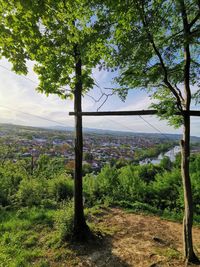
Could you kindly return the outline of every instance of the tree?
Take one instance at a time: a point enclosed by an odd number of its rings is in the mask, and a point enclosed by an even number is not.
[[[198,261],[193,249],[192,234],[193,210],[191,184],[189,171],[190,143],[190,111],[191,101],[193,96],[199,101],[200,89],[192,96],[191,85],[198,86],[200,60],[199,56],[200,22],[200,0],[155,0],[151,1],[147,0],[131,0],[129,1],[104,1],[106,6],[103,10],[102,14],[110,24],[113,34],[113,39],[109,41],[113,44],[113,52],[107,64],[108,67],[118,67],[119,76],[115,79],[123,88],[118,92],[122,98],[125,98],[128,90],[134,88],[146,89],[157,102],[152,106],[157,109],[160,117],[168,120],[171,125],[178,126],[183,125],[183,137],[181,141],[182,155],[182,162],[181,166],[184,191],[184,196],[185,210],[183,223],[184,235],[184,256],[187,262],[196,262]],[[176,116],[178,111],[181,116]]]
[[[94,9],[87,0],[53,0],[43,1],[33,0],[25,1],[21,0],[8,2],[6,1],[1,1],[0,13],[1,17],[0,22],[1,31],[0,44],[0,55],[6,57],[13,65],[13,70],[19,73],[27,74],[27,60],[35,61],[34,69],[38,76],[40,82],[36,90],[44,93],[48,95],[53,93],[58,95],[62,98],[74,98],[74,111],[76,112],[75,125],[76,129],[75,148],[75,159],[74,192],[74,236],[79,239],[85,238],[90,231],[86,223],[83,210],[82,191],[82,154],[83,142],[82,131],[81,100],[83,94],[93,87],[93,79],[91,78],[92,68],[96,66],[100,59],[100,55],[104,48],[102,42],[104,34],[95,22],[94,18],[95,16]]]

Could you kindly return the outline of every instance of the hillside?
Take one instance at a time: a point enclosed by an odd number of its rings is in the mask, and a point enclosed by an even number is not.
[[[106,164],[96,173],[85,171],[83,188],[85,203],[85,212],[90,227],[96,235],[97,238],[84,245],[70,242],[73,224],[73,171],[68,164],[69,156],[74,155],[73,142],[73,135],[69,132],[8,125],[0,125],[0,137],[2,153],[0,172],[0,183],[2,189],[0,195],[0,267],[26,267],[30,266],[43,267],[77,266],[88,267],[112,267],[129,266],[143,267],[184,266],[182,259],[182,227],[180,223],[165,221],[158,217],[147,215],[128,213],[120,208],[105,208],[109,205],[130,208],[135,212],[142,211],[174,219],[181,219],[183,208],[183,204],[179,156],[173,163],[167,158],[155,165],[151,164],[140,165],[133,162],[127,162],[121,165],[114,161],[110,164]],[[108,161],[120,152],[123,159],[130,150],[136,155],[128,155],[132,158],[143,156],[143,152],[147,153],[152,152],[160,153],[162,148],[169,149],[172,144],[159,144],[157,138],[150,139],[139,137],[107,136],[95,134],[85,135],[84,152],[91,151],[96,160],[99,156],[103,156],[104,162]],[[191,155],[190,165],[193,189],[194,211],[194,223],[200,223],[199,191],[199,179],[200,161],[199,146],[195,145],[196,153]],[[198,254],[200,247],[200,228],[194,228],[194,248]],[[107,148],[109,153],[105,154]],[[104,208],[99,208],[101,204]]]
[[[148,133],[140,132],[122,131],[124,130],[118,131],[110,130],[106,129],[84,128],[83,130],[86,135],[89,134],[100,135],[98,136],[104,135],[122,137],[120,136],[133,137],[141,137],[149,139],[161,139],[161,140],[165,139],[173,141],[179,141],[182,135],[178,134],[158,133]],[[60,134],[62,135],[67,132],[69,135],[69,133],[73,134],[75,128],[66,126],[66,127],[59,126],[45,127],[39,127],[27,126],[11,124],[6,124],[0,123],[0,131],[5,132],[11,132],[17,134],[20,132],[26,133],[33,133],[37,132],[41,134],[47,133],[52,134],[54,133],[55,135]],[[200,142],[200,137],[198,136],[191,136],[191,142]]]
[[[181,224],[164,220],[153,216],[127,213],[120,209],[115,208],[104,210],[103,215],[95,218],[95,224],[102,229],[107,230],[110,234],[105,236],[103,244],[100,245],[94,248],[89,247],[85,252],[82,247],[77,247],[77,256],[79,260],[79,264],[76,266],[96,266],[119,267],[123,266],[152,267],[165,267],[170,266],[179,267],[184,266],[181,256],[182,250],[182,228]],[[194,241],[196,250],[200,253],[200,228],[196,227],[194,229]]]
[[[29,266],[44,267],[73,267],[73,266],[86,267],[181,267],[185,266],[182,260],[182,227],[180,223],[163,220],[161,218],[154,216],[130,213],[118,208],[102,208],[91,211],[87,218],[91,228],[96,234],[96,239],[83,244],[64,242],[60,242],[56,229],[52,223],[50,213],[42,213],[35,210],[29,210],[9,216],[8,215],[4,218],[1,217],[0,255],[0,266],[5,267],[25,267]],[[196,251],[200,253],[200,227],[194,227],[194,242]]]

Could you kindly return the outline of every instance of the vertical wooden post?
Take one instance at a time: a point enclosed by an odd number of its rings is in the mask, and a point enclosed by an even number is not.
[[[83,201],[82,188],[82,165],[83,145],[82,122],[82,102],[81,104],[82,96],[82,64],[80,55],[78,49],[77,44],[74,48],[75,62],[75,72],[76,80],[74,94],[74,100],[75,122],[75,163],[74,186],[74,237],[80,240],[85,239],[88,231],[89,233],[89,228],[86,223],[84,215]]]

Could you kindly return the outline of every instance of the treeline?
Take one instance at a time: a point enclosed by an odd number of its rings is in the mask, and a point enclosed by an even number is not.
[[[8,160],[0,162],[0,209],[1,213],[0,220],[0,249],[1,247],[0,260],[2,266],[17,266],[34,266],[36,261],[40,267],[45,266],[51,266],[49,259],[46,259],[50,249],[55,255],[55,262],[62,261],[63,252],[73,235],[73,219],[74,215],[73,204],[73,186],[74,182],[65,165],[63,160],[42,155],[37,161],[33,173],[30,172],[30,160],[22,160],[14,163]],[[119,206],[130,209],[135,212],[142,212],[154,214],[177,220],[182,219],[184,206],[180,168],[180,155],[178,155],[174,164],[166,156],[158,165],[146,164],[148,165],[130,164],[126,163],[123,167],[118,164],[106,165],[98,174],[90,173],[85,175],[83,184],[85,213],[89,225],[93,231],[91,220],[93,214],[100,211],[102,206]],[[194,218],[196,222],[200,222],[200,207],[199,203],[200,191],[200,154],[196,155],[192,155],[190,159],[190,164],[195,215]]]
[[[100,204],[118,205],[136,210],[147,211],[152,213],[167,214],[172,217],[181,217],[184,205],[183,192],[180,169],[180,156],[179,154],[173,164],[168,157],[164,157],[158,165],[146,164],[148,165],[129,164],[122,167],[118,165],[107,165],[97,174],[91,173],[84,176],[84,198],[85,206],[90,207]],[[37,166],[32,175],[27,171],[22,162],[13,163],[8,161],[0,166],[0,204],[3,209],[17,210],[26,207],[41,207],[47,209],[58,209],[63,202],[71,202],[73,198],[73,178],[67,171],[62,161],[58,159],[52,159],[46,156],[42,156],[38,161]],[[200,212],[199,200],[200,194],[200,154],[191,156],[190,165],[195,214],[199,216]]]
[[[184,207],[183,190],[180,168],[180,155],[178,155],[175,162],[173,164],[168,157],[164,157],[158,165],[149,164],[145,165],[128,165],[118,169],[114,165],[113,167],[109,166],[104,167],[99,174],[95,176],[91,174],[84,177],[84,191],[86,198],[90,205],[94,205],[97,201],[101,202],[103,201],[111,204],[118,205],[129,208],[136,211],[144,211],[161,215],[166,215],[170,218],[182,218],[182,215]],[[197,218],[200,213],[199,199],[200,195],[200,154],[196,155],[192,155],[190,163],[194,206],[195,218]]]

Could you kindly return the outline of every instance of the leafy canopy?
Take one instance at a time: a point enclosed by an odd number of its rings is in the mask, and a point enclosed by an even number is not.
[[[190,85],[199,86],[200,62],[199,52],[200,30],[200,4],[198,0],[179,0],[175,1],[169,0],[144,0],[116,1],[105,1],[104,17],[110,22],[113,35],[110,41],[113,45],[113,52],[107,65],[114,67],[119,67],[119,76],[116,80],[122,87],[126,87],[130,89],[137,88],[144,89],[151,93],[152,97],[158,101],[152,106],[159,110],[159,115],[163,118],[167,118],[171,124],[180,125],[180,118],[173,116],[177,111],[183,111],[186,107],[186,95],[183,89],[186,79],[185,71],[186,65],[186,60],[185,49],[188,44],[190,52],[189,73],[190,71],[189,80]],[[183,9],[188,21],[188,32],[185,31],[183,20]],[[126,96],[127,91],[122,90],[118,93]],[[195,96],[197,100],[200,91],[198,91]],[[188,91],[192,89],[188,88]]]
[[[44,92],[48,95],[52,93],[57,94],[63,98],[72,96],[75,83],[75,64],[77,60],[75,56],[75,48],[82,62],[82,81],[84,90],[90,89],[94,83],[91,77],[92,68],[96,66],[101,59],[101,55],[106,49],[103,43],[104,38],[106,35],[106,31],[98,26],[97,19],[95,15],[95,6],[86,0],[49,0],[45,1],[31,0],[24,1],[22,0],[12,0],[8,2],[5,0],[1,1],[0,14],[1,17],[0,22],[1,35],[0,40],[0,56],[6,57],[13,65],[13,70],[19,73],[27,74],[27,61],[31,60],[35,62],[34,69],[38,75],[40,82],[37,91]]]

